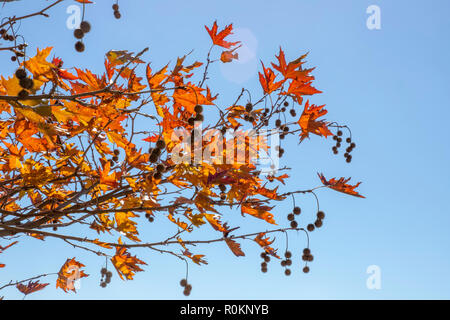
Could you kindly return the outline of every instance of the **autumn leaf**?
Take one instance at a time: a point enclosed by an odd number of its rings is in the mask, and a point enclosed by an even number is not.
[[[322,183],[326,186],[337,191],[351,195],[356,197],[365,198],[365,197],[361,195],[357,192],[354,190],[362,183],[360,182],[356,183],[358,184],[353,185],[346,183],[349,182],[351,178],[346,178],[342,177],[338,179],[334,178],[327,180],[321,173],[317,173]]]
[[[56,282],[56,288],[60,288],[66,292],[72,291],[76,292],[75,281],[88,276],[81,268],[85,267],[83,264],[75,260],[75,258],[67,259],[63,265],[58,273],[58,278]]]
[[[191,259],[192,261],[198,265],[204,264],[206,265],[208,264],[206,260],[205,260],[202,258],[206,255],[199,255],[201,254],[194,255],[188,250],[187,249],[183,251],[183,255]]]
[[[288,63],[289,64],[286,63],[284,51],[280,48],[279,53],[279,55],[275,57],[278,59],[278,65],[272,63],[273,68],[280,72],[285,78],[295,79],[303,76],[304,75],[301,70],[299,70],[303,63],[302,61],[307,55],[308,54],[303,55],[295,60]]]
[[[242,214],[246,213],[260,219],[262,219],[272,224],[276,224],[272,214],[269,211],[273,209],[273,207],[262,205],[258,203],[251,203],[251,201],[256,199],[248,199],[250,200],[246,203],[242,204],[241,209]]]
[[[217,34],[218,28],[217,21],[215,21],[211,29],[209,29],[206,25],[205,27],[213,42],[213,44],[223,47],[228,49],[237,44],[241,42],[240,41],[234,42],[228,42],[224,40],[226,37],[232,34],[232,24],[226,26],[223,30],[218,33]]]
[[[267,236],[266,238],[266,233],[262,232],[261,231],[254,239],[254,241],[264,249],[266,253],[267,253],[277,258],[280,258],[277,254],[275,249],[269,246],[274,242],[275,239],[271,241]]]
[[[317,135],[326,137],[332,135],[328,128],[328,123],[323,120],[319,120],[317,119],[327,114],[327,110],[324,109],[324,105],[320,106],[313,105],[309,105],[309,100],[305,104],[303,113],[297,122],[300,126],[302,130],[301,134],[300,132],[301,141],[308,137],[310,132]]]
[[[41,290],[45,288],[50,283],[39,283],[39,281],[34,281],[36,282],[29,281],[28,284],[17,284],[16,287],[19,291],[25,295],[29,295],[30,294]]]
[[[245,254],[241,249],[240,244],[229,238],[225,238],[225,241],[228,246],[235,256],[239,257],[240,256],[245,256]]]
[[[238,53],[234,53],[235,50],[241,47],[241,45],[239,45],[239,46],[231,50],[226,50],[222,52],[220,59],[223,63],[227,63],[232,62],[233,59],[236,60],[238,59]]]
[[[273,70],[269,68],[265,68],[263,62],[261,62],[263,69],[264,74],[260,73],[259,74],[259,80],[263,89],[266,94],[269,94],[281,87],[284,81],[282,81],[274,82],[276,76],[273,71]]]
[[[136,272],[143,271],[138,265],[146,265],[146,263],[134,256],[133,256],[128,252],[126,247],[116,247],[116,251],[115,255],[111,259],[111,261],[115,267],[119,275],[122,280],[132,280]]]

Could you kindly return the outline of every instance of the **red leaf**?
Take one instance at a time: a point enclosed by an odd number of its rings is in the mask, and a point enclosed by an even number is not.
[[[205,28],[209,34],[214,44],[228,49],[233,46],[239,43],[240,43],[240,41],[234,42],[228,42],[224,40],[228,35],[232,34],[232,24],[226,26],[223,30],[218,33],[217,34],[218,28],[217,21],[215,21],[212,28],[210,30],[206,25]]]
[[[342,177],[338,179],[334,178],[332,178],[327,181],[327,180],[321,173],[317,173],[322,183],[326,186],[337,191],[361,198],[366,198],[354,190],[354,189],[358,187],[361,183],[361,181],[354,185],[351,185],[347,183],[351,178],[346,178]]]
[[[16,288],[25,295],[27,295],[41,290],[45,288],[50,283],[39,283],[39,281],[34,281],[36,282],[29,281],[27,285],[22,284],[18,284],[17,283]]]

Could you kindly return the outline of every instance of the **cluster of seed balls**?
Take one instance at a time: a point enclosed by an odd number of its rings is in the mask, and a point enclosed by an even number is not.
[[[191,292],[192,288],[192,285],[188,283],[187,279],[183,279],[180,282],[180,284],[184,289],[183,293],[185,296],[189,296]]]
[[[16,61],[18,57],[24,57],[25,55],[23,51],[25,49],[26,45],[25,44],[21,44],[16,46],[17,50],[14,50],[15,55],[11,56],[11,61],[15,62]],[[11,41],[11,42],[16,40],[16,38],[14,35],[8,34],[7,30],[3,28],[1,29],[0,30],[0,36],[3,40],[7,41]]]
[[[194,116],[189,118],[188,121],[189,125],[193,126],[196,120],[197,121],[202,121],[204,120],[203,111],[203,107],[200,105],[196,105],[194,108],[195,114],[196,112],[195,118]]]
[[[100,287],[105,288],[111,281],[112,276],[112,272],[107,270],[106,268],[102,268],[101,271],[101,278]]]
[[[348,147],[347,146],[346,151],[344,154],[347,163],[350,163],[352,159],[351,153],[356,146],[356,144],[352,141],[350,137],[349,136],[346,140]],[[334,135],[332,139],[336,141],[336,145],[332,147],[332,150],[334,154],[338,154],[338,150],[341,146],[343,139],[342,137],[343,133],[341,130],[338,130],[336,135]]]
[[[159,162],[158,161],[162,152],[165,148],[166,147],[166,143],[162,140],[158,140],[156,143],[155,148],[151,148],[149,149],[150,157],[150,162],[153,163]],[[160,163],[158,164],[157,164],[155,169],[152,175],[151,176],[153,179],[158,180],[162,178],[162,174],[166,171],[166,168],[164,164]]]
[[[309,248],[305,248],[303,251],[302,260],[306,262],[312,262],[314,258],[312,254],[311,255],[311,250]],[[305,266],[303,269],[303,271],[304,273],[308,273],[310,270],[308,266]]]
[[[281,261],[280,263],[282,267],[285,267],[285,274],[286,276],[290,276],[291,274],[291,270],[287,267],[292,265],[292,259],[291,261],[292,254],[290,251],[286,251],[284,255],[284,256],[286,259]]]
[[[262,255],[260,255],[263,260],[263,262],[261,264],[261,272],[266,273],[268,270],[268,264],[271,260],[270,256],[265,251],[260,254]]]
[[[19,99],[24,99],[28,97],[29,95],[29,91],[27,90],[31,90],[33,88],[34,84],[33,80],[27,76],[25,69],[17,69],[15,73],[16,78],[19,80],[19,84],[22,89],[18,94]]]
[[[117,19],[120,19],[121,18],[121,14],[119,10],[119,6],[116,2],[116,4],[113,4],[112,8],[114,13],[114,17]]]
[[[85,34],[89,33],[91,29],[91,27],[90,23],[86,21],[82,21],[80,24],[80,27],[74,30],[74,37],[80,40],[75,43],[75,47],[76,51],[81,52],[83,52],[85,50],[85,46],[82,40],[84,38]]]
[[[253,111],[253,104],[250,102],[248,102],[245,107],[246,114],[244,116],[244,120],[248,122],[253,123],[255,121],[256,117],[255,113]]]
[[[318,211],[316,216],[318,217],[314,223],[315,224],[309,224],[307,225],[307,229],[310,233],[311,232],[315,230],[315,228],[319,228],[323,226],[323,220],[325,217],[325,213],[322,211]]]
[[[220,194],[220,198],[222,201],[226,200],[227,195],[226,192],[226,186],[223,184],[219,184],[219,188],[221,192]]]
[[[294,206],[293,212],[288,214],[287,217],[287,218],[290,222],[291,229],[292,228],[297,228],[298,226],[298,224],[296,220],[295,222],[295,218],[296,214],[297,216],[301,214],[301,208],[297,206],[295,208]]]
[[[109,161],[111,165],[112,166],[116,164],[119,160],[119,156],[120,152],[119,149],[114,149],[113,152],[114,155]]]

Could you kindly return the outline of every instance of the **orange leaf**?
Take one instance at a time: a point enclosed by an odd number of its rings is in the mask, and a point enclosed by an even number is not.
[[[127,248],[123,247],[116,247],[116,253],[111,259],[111,260],[117,271],[121,279],[124,280],[124,276],[128,280],[132,280],[135,272],[144,271],[137,264],[145,265],[147,264],[136,257],[127,252]]]
[[[259,74],[259,79],[262,87],[265,93],[268,94],[278,89],[282,85],[284,81],[274,82],[276,76],[273,71],[273,70],[269,68],[265,68],[265,67],[262,61],[261,63],[263,68],[264,74],[260,73]]]
[[[209,34],[214,44],[228,49],[233,46],[239,43],[240,43],[240,41],[234,42],[228,42],[223,40],[229,35],[232,34],[232,24],[226,26],[223,30],[218,33],[217,34],[218,28],[217,21],[215,21],[212,28],[210,30],[206,25],[205,28]]]
[[[335,179],[337,178],[332,178],[327,181],[325,177],[320,173],[321,174],[317,173],[322,183],[326,186],[337,191],[351,195],[356,197],[365,198],[365,197],[361,195],[357,192],[354,189],[358,187],[361,183],[361,181],[354,185],[351,185],[347,183],[351,178],[346,178],[342,177],[337,180]]]
[[[75,281],[88,276],[81,268],[85,266],[81,263],[76,261],[74,257],[71,259],[67,259],[63,265],[58,273],[58,278],[56,284],[56,288],[60,288],[66,292],[71,290],[75,292],[77,291],[74,285]]]
[[[266,206],[255,203],[244,203],[246,204],[242,204],[241,209],[242,214],[245,213],[253,216],[257,218],[262,219],[272,224],[276,224],[274,219],[273,218],[273,214],[272,214],[268,211],[274,208],[272,207]],[[253,199],[248,199],[251,200]]]
[[[18,284],[17,283],[16,288],[25,295],[27,295],[41,290],[45,288],[50,283],[39,283],[39,281],[34,281],[36,282],[29,281],[28,284],[24,285],[25,284]]]
[[[313,104],[309,106],[309,100],[305,104],[304,110],[302,114],[297,123],[299,124],[302,130],[300,135],[301,141],[309,136],[309,132],[317,135],[326,137],[333,134],[329,130],[326,122],[322,120],[316,120],[319,118],[326,114],[327,114],[327,110],[323,109],[325,105],[317,106]]]
[[[241,256],[245,256],[245,253],[241,250],[240,245],[240,244],[229,238],[225,238],[225,241],[228,246],[235,256],[236,255],[237,257]]]

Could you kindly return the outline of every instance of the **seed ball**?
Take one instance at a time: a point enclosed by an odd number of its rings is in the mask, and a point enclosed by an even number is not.
[[[292,221],[290,224],[291,228],[297,228],[298,227],[298,223],[296,221]]]
[[[275,122],[276,127],[280,127],[281,125],[281,120],[279,119],[278,118]]]
[[[317,216],[319,219],[323,220],[325,217],[325,213],[322,211],[318,211]]]
[[[347,139],[346,137],[346,142],[349,143],[351,143],[351,139],[349,136]]]
[[[20,99],[26,99],[29,95],[28,91],[24,89],[22,90],[18,93],[19,100]]]
[[[107,273],[107,269],[104,267],[102,268],[101,269],[101,274],[104,275]]]
[[[75,47],[76,51],[79,52],[83,52],[85,50],[85,46],[81,41],[77,41],[79,42],[76,42]]]
[[[152,155],[156,155],[158,158],[161,154],[161,149],[159,148],[154,148],[151,153]]]
[[[204,118],[203,114],[199,113],[195,116],[194,120],[197,121],[203,121],[204,119]]]
[[[343,133],[340,129],[337,133],[338,136],[342,136]]]
[[[101,282],[100,285],[100,287],[105,288],[107,284],[105,283],[107,282]]]
[[[267,273],[268,269],[266,268],[261,268],[261,270],[263,273]]]
[[[161,172],[157,172],[159,171],[155,172],[153,175],[153,178],[156,180],[158,180],[162,178],[162,176]]]
[[[261,265],[262,268],[267,268],[267,263],[266,262],[262,262]]]
[[[117,4],[113,4],[112,8],[114,11],[118,11],[119,9],[119,5]]]
[[[28,90],[33,88],[34,84],[33,80],[30,78],[23,78],[19,80],[19,85],[23,88]]]
[[[303,268],[303,272],[305,273],[309,273],[310,269],[308,266],[306,266]]]
[[[226,200],[227,195],[225,193],[221,193],[220,195],[220,199],[223,201]]]
[[[356,145],[353,141],[350,146],[353,150],[356,146]]]
[[[112,278],[112,272],[111,271],[107,271],[106,273],[106,277],[108,278]]]
[[[245,108],[246,112],[250,112],[254,109],[253,108],[252,102],[251,104],[250,102],[246,104]]]
[[[301,212],[301,208],[299,207],[294,207],[293,212],[295,215],[299,215]]]
[[[223,192],[227,191],[226,190],[226,186],[223,184],[219,184],[219,189]]]
[[[308,261],[307,257],[309,256],[306,255],[302,255],[302,260],[304,261]]]
[[[285,257],[289,259],[290,257],[291,259],[292,253],[290,251],[286,251],[284,255]]]
[[[282,267],[285,267],[286,265],[286,261],[284,260],[283,259],[280,263]]]
[[[284,132],[289,132],[289,127],[287,126],[286,125],[283,129]]]
[[[80,29],[85,33],[86,33],[90,32],[91,28],[91,27],[90,23],[86,21],[82,21],[80,25]]]
[[[112,160],[115,162],[117,162],[119,160],[118,156],[113,156]]]
[[[334,134],[332,139],[336,141],[336,140],[339,138],[335,135]]]
[[[290,213],[292,214],[288,214],[287,217],[287,218],[289,221],[293,221],[295,219],[294,214]]]
[[[352,156],[350,155],[346,158],[346,162],[349,163],[351,162],[352,158]]]
[[[156,147],[159,149],[164,149],[166,147],[166,143],[162,140],[158,140],[156,143]]]
[[[315,227],[319,228],[322,227],[323,223],[322,220],[318,219],[319,220],[316,220],[314,224],[315,226]]]
[[[188,120],[188,124],[192,126],[194,125],[195,119],[194,117],[190,117]]]
[[[248,119],[249,122],[254,122],[255,120],[256,119],[252,116],[251,115]]]
[[[312,251],[308,248],[304,248],[303,253],[305,255],[309,255],[311,252]]]
[[[286,261],[286,265],[289,266],[293,265],[292,264],[292,260],[291,259],[287,259]]]
[[[203,107],[200,105],[195,105],[194,110],[196,113],[202,113],[203,111]]]
[[[262,252],[260,255],[260,257],[264,259],[267,255],[267,253],[266,252]]]
[[[266,255],[264,258],[265,263],[266,262],[270,262],[270,260],[271,260],[269,256]]]
[[[151,163],[156,163],[158,160],[158,156],[152,152],[150,155],[149,159]]]
[[[165,171],[165,166],[163,164],[159,164],[156,166],[156,170],[161,173]]]
[[[17,69],[15,73],[16,78],[18,79],[22,79],[26,78],[27,74],[25,70],[23,69]]]
[[[15,62],[17,59],[17,57],[16,56],[12,56],[11,59],[11,61]]]
[[[314,231],[315,227],[313,224],[308,224],[307,229],[307,230],[311,232]]]
[[[288,276],[292,275],[291,274],[291,270],[290,269],[286,269],[285,271],[285,275]]]
[[[190,295],[190,291],[186,289],[183,291],[183,293],[185,296],[189,296]]]
[[[84,37],[84,33],[82,29],[75,29],[74,32],[74,37],[77,39],[82,39]]]
[[[150,218],[150,214],[148,213],[146,213],[145,216],[145,218],[149,219]]]
[[[121,14],[117,9],[115,12],[114,10],[114,15],[116,19],[120,19],[121,18]]]
[[[150,216],[148,219],[149,222],[153,222],[154,221],[154,217]]]
[[[290,112],[291,116],[294,117],[296,116],[296,111],[293,109],[291,109]]]
[[[188,286],[186,285],[188,284],[186,279],[182,279],[180,282],[180,286],[184,287]]]
[[[308,261],[311,262],[315,259],[314,258],[313,255],[308,255]]]
[[[284,107],[285,105],[286,107],[290,105],[289,104],[286,100],[284,103]]]

